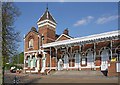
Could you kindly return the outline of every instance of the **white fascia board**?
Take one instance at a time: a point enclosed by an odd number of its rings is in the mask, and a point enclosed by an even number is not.
[[[41,21],[37,23],[39,25],[45,22],[49,22],[55,25],[56,27],[56,23],[53,22],[47,19],[42,21]]]
[[[63,36],[67,37],[68,38],[72,39],[72,38],[65,34],[61,34],[56,40],[57,41]]]
[[[47,22],[45,23],[37,26],[39,27],[46,26],[44,25],[49,25],[53,27],[54,28],[55,28],[57,27]]]
[[[58,41],[46,44],[43,44],[43,48],[56,46],[61,45],[69,44],[74,43],[82,42],[83,41],[92,40],[104,38],[108,37],[117,36],[119,35],[120,30],[116,30],[118,31],[107,32],[93,35],[82,37],[70,39],[68,40]]]
[[[32,50],[34,51],[29,51],[23,53],[27,53],[38,52],[38,50]]]

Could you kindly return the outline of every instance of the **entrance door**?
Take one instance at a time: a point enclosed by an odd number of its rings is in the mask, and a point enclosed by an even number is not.
[[[109,55],[109,51],[106,49],[104,49],[101,54],[101,70],[104,71],[108,69],[108,65]]]
[[[59,59],[58,64],[58,70],[63,70],[63,63],[62,59]]]
[[[41,72],[42,74],[45,70],[46,63],[46,59],[44,57],[42,60],[42,67]]]
[[[68,55],[66,53],[64,56],[64,68],[66,68],[67,69],[69,65],[68,59]]]

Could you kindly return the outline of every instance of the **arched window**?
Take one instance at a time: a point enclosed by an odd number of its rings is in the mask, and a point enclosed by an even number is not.
[[[101,53],[101,70],[104,71],[108,69],[108,63],[110,55],[110,50],[106,48],[103,48],[103,49]]]
[[[68,55],[66,55],[68,54],[64,55],[64,63],[67,64],[68,62]]]
[[[33,39],[30,39],[29,42],[29,48],[32,48],[33,46]]]
[[[80,66],[81,56],[79,53],[76,53],[75,56],[75,67],[79,67]]]
[[[104,49],[101,53],[101,60],[104,61],[108,61],[109,59],[109,54],[110,56],[109,51],[108,49]]]
[[[91,51],[90,50],[87,54],[87,62],[93,62],[94,61],[93,56],[93,52]]]
[[[69,64],[68,54],[64,54],[63,56],[64,68],[68,68]]]

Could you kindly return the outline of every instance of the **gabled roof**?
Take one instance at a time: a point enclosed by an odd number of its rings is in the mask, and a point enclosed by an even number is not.
[[[56,40],[57,41],[63,36],[68,37],[66,38],[71,39],[73,38],[65,34],[61,34]]]
[[[56,34],[55,36],[56,40],[60,35]]]
[[[55,19],[54,19],[48,10],[48,7],[45,12],[38,21],[39,22],[47,19],[54,22],[55,23],[56,23]]]
[[[32,27],[30,31],[25,35],[25,39],[27,35],[31,32],[32,32],[38,35],[39,34],[36,29],[35,27]]]
[[[35,27],[32,27],[30,31],[38,32],[37,31]]]

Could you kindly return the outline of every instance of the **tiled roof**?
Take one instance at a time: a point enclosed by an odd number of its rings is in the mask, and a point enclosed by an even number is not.
[[[32,26],[31,31],[37,32],[36,28],[34,26],[33,28]]]
[[[30,31],[25,35],[25,39],[27,35],[31,32],[33,32],[38,35],[39,34],[36,28],[34,27],[32,27]]]
[[[47,8],[45,12],[40,19],[37,21],[39,22],[47,19],[54,22],[55,23],[56,23],[55,19],[54,19],[48,10]]]
[[[61,35],[56,34],[56,36],[55,34],[56,39]]]

